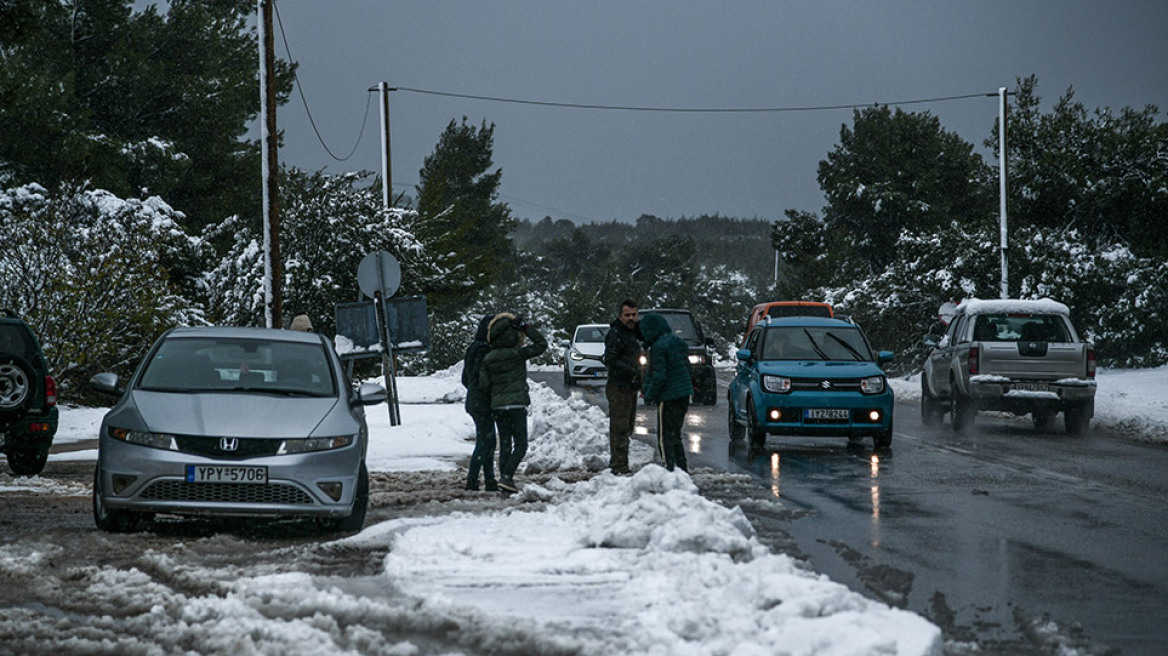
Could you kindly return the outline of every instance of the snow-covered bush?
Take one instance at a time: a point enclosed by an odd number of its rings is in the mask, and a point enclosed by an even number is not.
[[[197,266],[203,243],[187,235],[178,224],[183,216],[158,198],[123,200],[106,191],[65,187],[54,193],[32,184],[0,191],[0,306],[16,310],[37,333],[64,400],[84,394],[84,384],[94,372],[109,370],[128,375],[157,335],[171,326],[204,323],[203,312],[193,296],[200,288]]]

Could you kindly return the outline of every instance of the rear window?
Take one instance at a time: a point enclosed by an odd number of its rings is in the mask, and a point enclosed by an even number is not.
[[[34,363],[39,362],[36,345],[29,331],[20,323],[0,324],[0,353],[17,355]]]
[[[162,391],[228,391],[294,393],[316,396],[335,396],[337,388],[329,361],[321,344],[249,339],[202,337],[176,337],[165,340],[153,354],[138,386],[143,389]]]
[[[832,309],[828,306],[822,305],[776,305],[770,307],[767,312],[768,316],[773,317],[804,316],[811,316],[831,318],[833,317]]]
[[[975,317],[973,341],[1022,342],[1071,342],[1063,316],[1046,314],[1009,313],[1010,314],[980,314]]]

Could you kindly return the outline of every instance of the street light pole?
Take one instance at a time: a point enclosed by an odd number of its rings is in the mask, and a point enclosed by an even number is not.
[[[1001,87],[998,92],[1000,113],[999,124],[999,165],[1000,217],[1000,257],[1001,275],[1000,298],[1009,298],[1008,271],[1007,234],[1007,114],[1007,91],[1006,87]]]

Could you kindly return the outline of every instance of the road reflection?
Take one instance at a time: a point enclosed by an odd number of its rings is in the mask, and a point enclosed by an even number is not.
[[[880,511],[880,488],[879,481],[880,459],[878,454],[873,453],[869,456],[871,511],[871,537],[870,542],[871,546],[876,547],[880,546],[880,529],[879,525]]]

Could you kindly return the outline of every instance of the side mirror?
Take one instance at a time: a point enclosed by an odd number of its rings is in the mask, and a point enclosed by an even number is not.
[[[388,392],[383,386],[372,383],[362,383],[357,391],[356,400],[359,405],[375,405],[387,401],[388,397]]]
[[[118,375],[110,372],[104,372],[93,375],[89,382],[90,388],[95,391],[104,394],[116,396],[121,396],[125,391],[118,387],[119,380]]]
[[[877,354],[877,364],[884,364],[890,362],[894,359],[894,353],[890,351],[879,351]]]
[[[747,362],[751,360],[753,356],[752,352],[748,349],[739,349],[736,354],[737,359],[741,362]]]

